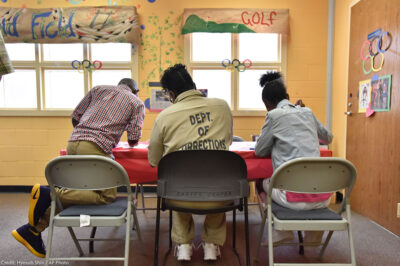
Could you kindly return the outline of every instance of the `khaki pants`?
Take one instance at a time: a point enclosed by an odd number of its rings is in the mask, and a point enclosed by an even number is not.
[[[225,213],[219,213],[215,214],[207,214],[204,223],[201,238],[204,242],[216,244],[222,246],[226,239],[226,217]],[[190,244],[193,242],[195,235],[194,223],[192,215],[191,213],[173,212],[172,240],[178,244]],[[182,201],[168,200],[168,204],[170,204],[179,207],[187,208],[210,209],[221,207],[230,204],[230,201],[218,202],[190,202]]]
[[[85,191],[75,190],[71,190],[63,188],[60,189],[56,188],[56,192],[64,208],[73,205],[108,204],[113,202],[116,196],[117,190],[116,188],[109,189],[103,190],[89,190]],[[67,155],[98,155],[102,156],[111,157],[98,147],[95,143],[87,141],[78,141],[74,142],[69,142],[67,148]],[[39,219],[38,224],[34,227],[38,232],[42,232],[47,228],[49,224],[50,214],[50,206],[46,211],[44,215]],[[60,212],[57,209],[56,213]]]

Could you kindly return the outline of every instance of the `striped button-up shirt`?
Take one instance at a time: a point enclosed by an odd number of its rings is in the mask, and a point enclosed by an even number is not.
[[[128,140],[139,140],[141,136],[141,131],[144,118],[144,103],[135,95],[131,91],[126,85],[120,85],[118,86],[97,86],[91,89],[78,105],[72,114],[72,118],[79,122],[75,127],[69,141],[90,141],[96,143],[105,152],[112,155],[112,148],[116,146],[125,130],[127,131]]]

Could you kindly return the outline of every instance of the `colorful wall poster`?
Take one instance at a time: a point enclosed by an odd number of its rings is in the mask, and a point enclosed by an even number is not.
[[[368,107],[370,101],[371,89],[371,80],[365,80],[359,82],[359,105],[358,112],[361,113],[365,113]]]
[[[391,84],[391,75],[380,76],[378,80],[371,80],[371,95],[370,99],[371,103],[371,109],[375,110],[376,111],[389,111],[390,109]]]
[[[246,32],[267,33],[274,33],[289,34],[289,9],[274,9],[252,8],[239,9],[231,8],[193,8],[193,9],[184,9],[183,20],[182,34],[186,34],[196,32],[220,32],[242,33]]]
[[[6,42],[11,43],[27,42],[30,43],[83,43],[125,42],[139,44],[139,25],[136,7],[106,7],[86,7],[64,8],[31,9],[27,8],[14,8],[0,7],[0,30]]]

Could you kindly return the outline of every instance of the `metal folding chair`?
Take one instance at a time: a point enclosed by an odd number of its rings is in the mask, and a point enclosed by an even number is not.
[[[119,164],[113,160],[103,156],[89,155],[68,155],[55,158],[48,163],[45,170],[45,175],[51,190],[51,209],[47,248],[46,259],[46,266],[51,261],[97,261],[101,260],[114,261],[124,261],[124,265],[128,265],[130,237],[130,229],[131,215],[133,214],[135,226],[139,239],[141,239],[140,232],[128,176],[124,168]],[[113,203],[104,205],[75,205],[64,209],[56,192],[55,187],[61,187],[76,190],[101,190],[121,186],[125,186],[127,191],[127,197],[117,197]],[[94,241],[110,241],[118,240],[125,241],[125,250],[124,257],[81,257],[84,255],[81,247],[78,241],[89,241],[91,244]],[[66,258],[60,257],[55,258],[51,257],[53,233],[54,226],[59,227],[67,227],[78,250],[80,257],[70,257]],[[119,227],[125,223],[126,227],[125,238],[105,238],[107,239],[94,238],[96,227]],[[84,239],[77,239],[71,227],[80,227],[80,215],[90,215],[90,223],[88,226],[93,228],[90,238]],[[60,213],[56,214],[56,204]],[[89,249],[93,249],[92,245]]]
[[[160,211],[170,210],[169,243],[169,248],[164,258],[164,263],[172,248],[171,232],[172,224],[172,211],[176,211],[197,214],[206,214],[233,211],[233,249],[240,262],[240,257],[236,250],[236,210],[244,210],[245,222],[246,254],[246,263],[250,266],[249,242],[247,198],[249,194],[249,185],[247,179],[247,169],[244,160],[238,155],[229,151],[205,150],[199,150],[197,151],[179,151],[168,154],[162,158],[158,166],[157,209],[156,232],[154,259],[154,265],[158,265],[158,254]],[[181,208],[168,203],[168,200],[187,201],[193,202],[212,201],[227,201],[232,202],[225,206],[214,209],[209,209]]]
[[[269,265],[314,265],[316,264],[286,263],[274,263],[273,246],[289,245],[312,246],[318,246],[322,245],[319,256],[320,261],[334,231],[347,231],[348,233],[351,264],[339,264],[342,265],[356,265],[351,226],[351,214],[349,197],[356,179],[356,169],[349,161],[340,158],[326,157],[322,158],[301,158],[292,160],[281,165],[274,173],[272,177],[267,195],[267,205],[264,213],[263,220],[259,235],[257,250],[258,255],[260,247],[266,219],[268,218],[268,235]],[[327,208],[299,211],[285,208],[274,203],[271,198],[273,188],[288,191],[302,193],[322,193],[333,192],[345,189],[346,193],[338,212],[334,212]],[[278,230],[291,231],[329,231],[328,235],[323,243],[286,243],[273,244],[272,229]],[[346,214],[346,218],[340,216],[345,209]],[[323,265],[322,262],[317,265]]]

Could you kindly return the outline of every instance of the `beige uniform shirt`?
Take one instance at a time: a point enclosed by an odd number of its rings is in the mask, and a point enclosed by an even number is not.
[[[224,100],[213,98],[205,98],[198,90],[190,90],[180,94],[172,105],[159,114],[154,123],[148,149],[148,161],[153,166],[157,166],[162,157],[169,153],[180,150],[228,150],[231,143],[233,122],[232,115],[230,108]]]

